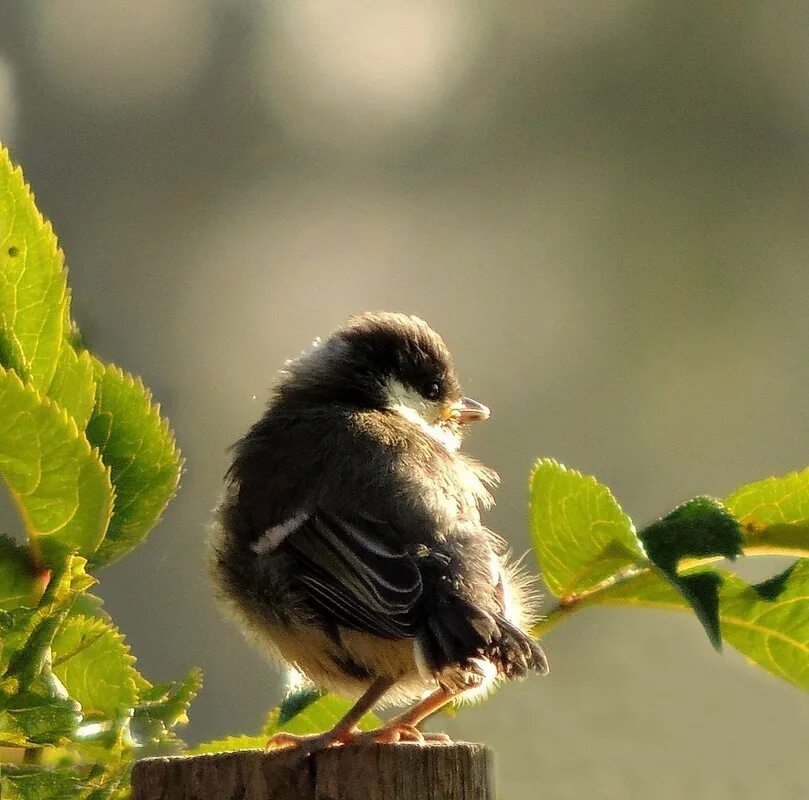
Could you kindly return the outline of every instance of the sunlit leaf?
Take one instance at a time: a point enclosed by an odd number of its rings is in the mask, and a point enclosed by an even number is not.
[[[722,633],[725,640],[754,662],[773,674],[809,691],[809,560],[802,560],[774,579],[752,587],[735,576],[727,576],[721,594]]]
[[[0,472],[19,511],[28,540],[27,546],[0,535],[0,747],[4,753],[35,752],[44,763],[0,770],[2,800],[124,800],[134,745],[130,730],[137,724],[150,729],[141,754],[182,746],[171,728],[187,720],[187,710],[201,683],[197,670],[180,683],[153,687],[135,668],[129,649],[90,589],[96,580],[85,571],[88,557],[105,542],[93,565],[102,565],[126,552],[145,537],[176,489],[180,461],[169,428],[140,382],[113,366],[104,366],[86,351],[71,315],[63,259],[50,226],[40,216],[20,172],[12,168],[6,151],[0,147]],[[120,489],[116,498],[112,477]]]
[[[78,705],[68,697],[54,691],[44,681],[38,681],[27,690],[15,692],[9,695],[0,692],[0,743],[10,743],[30,745],[52,744],[68,739],[74,735],[81,718]]]
[[[155,524],[177,489],[181,467],[181,458],[166,420],[161,417],[159,406],[153,403],[151,395],[141,382],[116,367],[96,362],[96,378],[97,388],[95,406],[87,430],[87,438],[98,449],[105,464],[110,467],[116,495],[115,504],[107,535],[91,561],[96,567],[116,559],[140,543]]]
[[[263,749],[271,736],[279,732],[301,735],[322,733],[334,727],[352,707],[354,703],[333,694],[324,694],[311,687],[304,687],[289,693],[280,706],[271,710],[259,734],[253,735],[236,735],[206,742],[195,747],[190,753],[197,754],[223,752],[231,750]],[[363,716],[358,725],[361,730],[368,731],[381,727],[384,723],[374,714],[370,712]]]
[[[66,800],[79,797],[79,793],[85,784],[77,770],[67,767],[46,767],[27,765],[4,765],[0,774],[0,796],[5,800]]]
[[[550,591],[559,598],[566,598],[592,589],[621,569],[647,561],[630,519],[622,510],[608,489],[593,478],[568,469],[552,460],[541,460],[536,465],[531,476],[530,489],[531,532],[534,549],[539,559],[543,577]]]
[[[258,735],[235,735],[205,742],[194,747],[187,753],[190,755],[197,755],[242,750],[263,749],[266,745],[268,740],[268,736],[262,734]]]
[[[725,570],[718,571],[723,583],[719,593],[719,614],[723,639],[752,661],[773,674],[809,691],[809,560],[800,560],[781,575],[757,585],[748,585],[737,576]],[[689,605],[681,593],[657,571],[646,570],[636,576],[620,581],[582,600],[578,607],[609,605],[688,611]],[[692,568],[686,575],[695,573]]]
[[[30,379],[34,387],[44,393],[51,384],[68,324],[68,296],[63,258],[50,224],[46,222],[36,207],[30,189],[25,183],[21,170],[12,166],[7,149],[0,146],[0,327],[2,331],[0,352],[7,354],[2,364],[9,367],[20,361],[21,376]]]
[[[47,583],[36,608],[19,607],[0,616],[0,630],[3,634],[0,652],[0,676],[10,672],[24,683],[38,676],[44,663],[50,656],[50,645],[57,628],[80,594],[95,583],[94,579],[85,572],[86,559],[74,554],[58,569],[46,573]]]
[[[52,669],[72,697],[80,703],[85,718],[115,718],[128,713],[138,700],[138,674],[134,667],[135,660],[119,631],[110,624],[96,617],[69,615],[59,628],[52,641],[53,661]]]
[[[65,411],[27,386],[14,373],[0,369],[0,408],[3,412],[3,424],[0,428],[0,471],[18,506],[34,549],[49,563],[59,563],[68,552],[92,553],[103,539],[112,509],[113,493],[109,472]]]
[[[188,720],[187,712],[190,705],[202,687],[202,671],[194,667],[182,682],[160,684],[143,689],[138,703],[135,707],[131,727],[133,737],[140,745],[170,743],[175,740],[172,730],[175,726],[186,724]]]
[[[73,419],[79,432],[84,432],[93,409],[96,391],[93,360],[87,350],[78,354],[66,341],[61,350],[55,373],[47,395],[57,402]]]
[[[747,544],[771,553],[782,552],[800,557],[809,556],[809,467],[801,472],[795,472],[779,477],[772,477],[742,486],[731,494],[725,501],[725,505],[739,520],[745,529]]]
[[[296,734],[303,734],[323,732],[337,724],[353,706],[354,702],[332,694],[324,694],[304,688],[287,696],[279,708],[278,713],[264,729],[262,733],[268,736],[280,731]],[[367,713],[357,725],[362,730],[371,730],[379,727],[383,724],[374,713]]]

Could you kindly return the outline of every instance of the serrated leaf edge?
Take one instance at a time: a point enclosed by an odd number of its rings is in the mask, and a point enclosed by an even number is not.
[[[95,457],[105,474],[110,492],[110,500],[108,504],[107,525],[111,517],[115,498],[115,488],[111,479],[111,470],[104,462],[98,448],[92,446],[82,431],[79,430],[74,419],[62,406],[48,396],[43,394],[31,384],[25,382],[12,370],[7,370],[0,366],[0,382],[7,377],[16,383],[19,388],[32,395],[40,405],[51,408],[67,426],[69,435],[73,436],[84,448],[86,453]],[[27,515],[21,505],[18,497],[2,476],[10,494],[14,499],[27,530],[33,541],[35,537],[31,529]],[[51,536],[62,528],[58,528],[53,531],[39,531],[37,535]],[[65,524],[70,521],[70,517]]]
[[[36,233],[44,235],[51,244],[46,256],[56,259],[57,267],[54,275],[62,277],[62,289],[58,303],[64,306],[65,311],[60,322],[61,330],[58,338],[64,342],[67,325],[66,320],[70,320],[70,307],[71,295],[68,285],[68,273],[65,263],[65,257],[64,252],[59,245],[58,238],[50,221],[42,214],[36,202],[36,196],[30,185],[25,179],[24,173],[20,165],[15,164],[8,149],[0,142],[0,170],[4,159],[9,168],[9,186],[15,180],[20,192],[29,199],[33,214],[34,223],[37,227]],[[21,351],[26,370],[30,373],[32,363],[38,350],[39,341],[34,349],[34,356],[29,358]],[[48,388],[51,384],[56,367],[56,359],[47,381],[43,382]],[[13,319],[7,324],[13,325],[17,317],[17,310],[14,309]]]
[[[543,467],[547,466],[561,470],[564,474],[568,474],[583,480],[592,486],[603,490],[621,512],[628,522],[631,532],[637,536],[637,531],[634,522],[617,499],[610,488],[593,475],[583,473],[578,470],[567,467],[562,463],[552,458],[541,458],[534,462],[529,475],[529,490],[530,494],[529,505],[533,509],[533,490],[538,471]]]

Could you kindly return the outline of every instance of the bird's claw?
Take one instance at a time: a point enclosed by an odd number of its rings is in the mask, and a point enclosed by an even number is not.
[[[366,732],[360,735],[365,741],[375,743],[390,743],[407,742],[424,743],[424,736],[415,726],[407,724],[390,724],[376,730]]]
[[[343,730],[333,729],[321,734],[298,735],[285,732],[278,732],[269,738],[265,746],[265,750],[286,749],[294,749],[302,754],[306,755],[335,746],[353,742],[359,732],[357,729],[351,730]]]
[[[357,742],[378,743],[390,743],[409,742],[423,745],[428,742],[448,743],[452,741],[448,735],[444,733],[421,732],[414,724],[400,722],[392,722],[379,729],[361,733],[353,740]]]
[[[413,724],[402,722],[392,722],[378,729],[362,732],[356,728],[349,730],[340,730],[334,729],[321,734],[298,735],[284,732],[279,732],[270,737],[265,746],[265,750],[293,749],[305,756],[334,746],[357,743],[375,743],[390,744],[402,742],[414,743],[423,745],[428,742],[449,743],[453,740],[446,734],[438,732],[422,732]]]
[[[432,742],[446,744],[450,744],[453,740],[448,734],[441,732],[427,732],[422,734],[425,742]]]

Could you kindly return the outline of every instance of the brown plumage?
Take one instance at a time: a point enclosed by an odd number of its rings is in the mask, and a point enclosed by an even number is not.
[[[547,672],[547,663],[539,645],[526,633],[535,615],[529,581],[508,559],[503,541],[481,523],[480,510],[489,506],[496,473],[457,451],[466,422],[488,417],[488,409],[462,396],[450,354],[440,337],[418,318],[386,312],[356,316],[324,342],[288,364],[263,416],[236,445],[215,532],[212,567],[220,593],[253,635],[318,687],[361,698],[354,712],[332,731],[304,742],[295,737],[280,736],[308,750],[357,738],[355,720],[378,700],[419,703],[375,735],[379,740],[422,739],[415,726],[427,715],[454,697],[479,694],[501,678],[521,678],[529,671]]]

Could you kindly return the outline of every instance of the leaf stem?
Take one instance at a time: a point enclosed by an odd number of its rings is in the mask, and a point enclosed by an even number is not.
[[[589,604],[589,600],[615,585],[634,578],[648,571],[652,568],[633,566],[624,569],[587,590],[580,593],[564,596],[534,627],[531,632],[537,636],[543,635],[556,626],[573,613]],[[773,528],[763,531],[747,532],[755,539],[746,543],[742,549],[744,556],[785,556],[799,558],[809,558],[809,552],[805,545],[801,547],[793,531],[784,526],[786,532],[792,536],[779,536],[780,531]],[[723,560],[721,556],[703,558],[683,559],[680,563],[680,569],[686,570]]]

